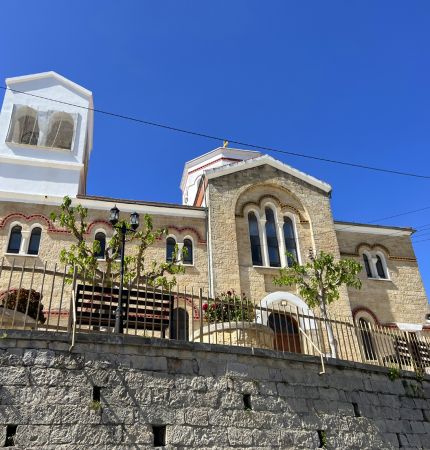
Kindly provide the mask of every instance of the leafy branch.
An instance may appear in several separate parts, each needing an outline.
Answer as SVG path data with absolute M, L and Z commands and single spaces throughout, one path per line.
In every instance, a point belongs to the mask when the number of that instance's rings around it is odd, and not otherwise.
M 126 221 L 121 220 L 115 225 L 113 237 L 107 242 L 102 262 L 99 258 L 101 248 L 99 241 L 87 242 L 86 237 L 88 230 L 88 209 L 79 204 L 74 207 L 70 198 L 65 196 L 58 212 L 52 212 L 50 216 L 53 221 L 58 223 L 72 234 L 76 241 L 70 247 L 62 249 L 60 253 L 60 261 L 69 267 L 69 275 L 73 274 L 74 268 L 76 268 L 78 276 L 97 281 L 118 282 L 120 274 L 120 261 L 122 246 L 122 230 L 125 230 L 126 249 L 131 248 L 131 253 L 124 256 L 124 283 L 146 283 L 155 287 L 170 288 L 176 284 L 176 279 L 174 275 L 183 273 L 184 269 L 180 263 L 180 256 L 177 246 L 173 254 L 172 260 L 167 262 L 147 261 L 145 254 L 148 248 L 158 240 L 167 235 L 167 228 L 154 229 L 152 218 L 146 214 L 143 219 L 143 223 L 139 231 L 134 232 Z

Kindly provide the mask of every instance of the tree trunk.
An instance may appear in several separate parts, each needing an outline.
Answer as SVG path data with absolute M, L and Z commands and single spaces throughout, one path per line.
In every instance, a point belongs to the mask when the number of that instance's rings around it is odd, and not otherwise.
M 320 306 L 321 312 L 326 324 L 328 339 L 330 347 L 331 355 L 332 358 L 338 358 L 337 342 L 334 335 L 332 325 L 329 319 L 327 314 L 326 305 L 323 299 L 321 297 L 320 299 Z

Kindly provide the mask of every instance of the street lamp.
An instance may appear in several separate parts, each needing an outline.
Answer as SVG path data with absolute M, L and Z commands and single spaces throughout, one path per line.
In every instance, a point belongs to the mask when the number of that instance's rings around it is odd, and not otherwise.
M 125 221 L 121 223 L 121 227 L 116 227 L 119 221 L 119 216 L 120 212 L 116 205 L 110 210 L 109 221 L 114 228 L 121 232 L 121 258 L 120 281 L 119 295 L 118 304 L 117 308 L 115 312 L 115 333 L 123 334 L 123 304 L 124 300 L 127 301 L 127 298 L 123 298 L 124 265 L 125 247 L 125 239 L 127 231 L 127 225 Z M 139 213 L 134 212 L 130 214 L 130 227 L 133 232 L 138 228 L 139 224 Z

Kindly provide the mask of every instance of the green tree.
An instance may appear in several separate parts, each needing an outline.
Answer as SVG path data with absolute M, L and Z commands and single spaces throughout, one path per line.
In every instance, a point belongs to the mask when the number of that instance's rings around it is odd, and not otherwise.
M 96 241 L 87 242 L 86 237 L 88 230 L 88 209 L 79 204 L 74 207 L 70 198 L 65 196 L 58 212 L 52 212 L 50 217 L 71 233 L 76 242 L 69 247 L 62 249 L 60 253 L 60 261 L 69 267 L 69 273 L 72 274 L 76 266 L 78 275 L 83 276 L 90 280 L 112 282 L 119 281 L 120 267 L 119 259 L 121 254 L 122 226 L 126 224 L 126 249 L 134 248 L 130 255 L 125 255 L 125 266 L 124 279 L 125 283 L 147 283 L 156 287 L 170 288 L 176 284 L 175 274 L 183 273 L 183 267 L 179 264 L 179 257 L 177 247 L 171 262 L 146 261 L 145 252 L 154 242 L 167 234 L 167 229 L 154 229 L 151 217 L 146 214 L 140 227 L 136 232 L 132 231 L 129 224 L 124 221 L 120 221 L 115 226 L 115 232 L 112 238 L 107 243 L 104 255 L 103 268 L 100 267 L 101 261 L 96 257 L 100 251 L 100 243 Z
M 340 294 L 340 287 L 344 285 L 352 288 L 361 289 L 361 280 L 357 277 L 362 268 L 361 264 L 353 260 L 343 259 L 336 261 L 333 255 L 321 251 L 316 257 L 310 250 L 309 261 L 303 265 L 298 264 L 293 257 L 291 267 L 280 269 L 280 275 L 274 279 L 274 283 L 280 286 L 296 286 L 301 297 L 310 308 L 319 307 L 321 314 L 324 319 L 328 320 L 328 315 L 327 306 L 339 298 Z M 331 323 L 327 321 L 327 331 L 332 357 L 337 357 L 337 343 L 334 336 Z M 294 255 L 287 255 L 291 257 Z

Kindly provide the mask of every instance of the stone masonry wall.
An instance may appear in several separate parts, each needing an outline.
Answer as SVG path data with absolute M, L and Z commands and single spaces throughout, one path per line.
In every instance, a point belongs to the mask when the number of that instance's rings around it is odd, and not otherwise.
M 243 234 L 247 238 L 248 231 L 242 218 L 237 219 L 236 214 L 237 205 L 244 201 L 254 200 L 252 193 L 256 188 L 260 188 L 267 195 L 279 196 L 279 190 L 294 198 L 299 209 L 303 210 L 309 222 L 308 229 L 299 229 L 299 235 L 304 238 L 300 245 L 303 263 L 307 258 L 309 244 L 317 252 L 323 250 L 340 258 L 339 247 L 333 221 L 329 195 L 315 187 L 297 178 L 282 172 L 266 164 L 265 166 L 249 169 L 210 180 L 208 188 L 210 215 L 210 231 L 212 238 L 212 253 L 215 291 L 220 291 L 232 289 L 258 294 L 263 297 L 253 299 L 258 302 L 266 295 L 273 291 L 272 287 L 264 280 L 274 273 L 272 269 L 262 269 L 250 270 L 249 265 L 249 252 L 240 252 L 241 239 L 243 247 Z M 339 301 L 332 305 L 332 312 L 344 317 L 351 317 L 351 311 L 347 290 L 342 287 Z
M 365 269 L 361 273 L 362 286 L 361 290 L 349 289 L 351 309 L 368 308 L 374 313 L 379 322 L 384 323 L 394 322 L 423 323 L 425 319 L 425 315 L 429 310 L 428 302 L 410 238 L 409 236 L 400 236 L 394 237 L 339 231 L 338 238 L 341 253 L 345 254 L 347 258 L 352 258 L 363 264 L 362 254 L 353 257 L 358 246 L 361 250 L 370 249 L 379 250 L 384 253 L 387 265 L 389 278 L 385 280 L 371 278 L 367 277 Z
M 430 448 L 430 377 L 420 381 L 412 374 L 403 373 L 401 377 L 392 381 L 388 377 L 388 370 L 369 366 L 336 362 L 327 363 L 325 375 L 319 375 L 320 365 L 317 358 L 292 355 L 280 356 L 271 351 L 157 340 L 109 335 L 79 335 L 73 351 L 69 354 L 69 340 L 67 334 L 61 334 L 8 330 L 0 341 L 0 444 L 13 442 L 19 449 L 154 449 L 153 426 L 165 428 L 165 449 L 312 449 L 324 447 L 328 449 L 363 449 Z M 92 399 L 100 392 L 100 403 Z
M 52 206 L 10 202 L 0 202 L 0 225 L 4 218 L 17 213 L 24 216 L 11 216 L 0 228 L 0 258 L 4 258 L 4 265 L 11 265 L 15 259 L 15 266 L 43 267 L 46 262 L 48 269 L 53 270 L 56 263 L 58 271 L 65 270 L 59 262 L 59 256 L 62 249 L 68 247 L 75 242 L 72 236 L 67 233 L 59 233 L 48 231 L 48 227 L 46 222 L 36 216 L 40 215 L 49 218 L 51 212 L 60 210 Z M 186 236 L 190 236 L 194 242 L 193 251 L 194 264 L 185 266 L 185 273 L 176 275 L 179 288 L 194 288 L 197 292 L 200 287 L 207 292 L 208 284 L 208 273 L 206 235 L 206 225 L 204 219 L 198 219 L 178 217 L 160 216 L 152 215 L 154 229 L 166 227 L 169 229 L 169 234 L 174 234 L 178 242 L 182 242 Z M 37 256 L 6 255 L 10 225 L 15 221 L 21 223 L 24 230 L 29 230 L 31 226 L 36 223 L 40 224 L 42 228 L 42 234 L 39 252 Z M 112 227 L 106 222 L 109 211 L 89 210 L 88 223 L 97 222 L 91 229 L 87 238 L 90 242 L 94 240 L 96 231 L 101 229 L 105 231 L 108 239 L 112 236 Z M 166 242 L 164 238 L 155 242 L 148 249 L 146 253 L 146 260 L 164 262 L 166 257 Z M 9 284 L 9 278 L 0 276 L 0 291 L 7 288 Z M 54 286 L 59 293 L 63 289 L 62 282 L 59 278 Z M 58 307 L 60 295 L 53 295 L 54 307 Z M 11 287 L 17 287 L 19 283 L 19 274 L 17 279 L 12 282 Z M 126 248 L 127 253 L 133 251 L 133 246 L 129 244 Z M 36 279 L 34 283 L 36 287 L 40 286 L 40 282 Z M 59 223 L 55 226 L 60 228 Z

